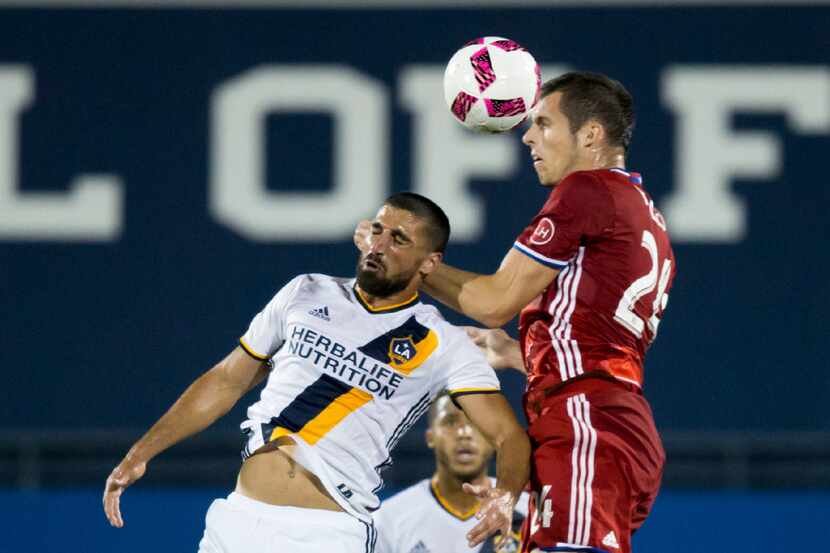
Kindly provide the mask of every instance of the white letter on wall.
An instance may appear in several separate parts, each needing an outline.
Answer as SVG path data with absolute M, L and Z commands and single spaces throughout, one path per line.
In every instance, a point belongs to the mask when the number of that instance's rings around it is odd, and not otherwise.
M 453 242 L 471 242 L 481 237 L 485 227 L 485 207 L 482 199 L 468 191 L 471 179 L 507 180 L 514 176 L 526 147 L 517 144 L 517 137 L 524 131 L 520 129 L 499 135 L 478 135 L 467 130 L 457 123 L 444 102 L 443 87 L 444 66 L 419 65 L 406 67 L 401 72 L 399 88 L 402 102 L 413 113 L 414 139 L 414 151 L 412 167 L 412 189 L 436 201 L 446 212 L 451 222 Z M 542 72 L 545 79 L 558 75 L 565 69 L 558 65 L 545 65 Z M 506 188 L 504 192 L 507 196 L 512 193 Z M 529 154 L 524 157 L 529 165 Z M 522 229 L 517 225 L 516 233 Z
M 219 87 L 212 97 L 211 123 L 210 211 L 220 221 L 247 238 L 257 241 L 287 240 L 298 241 L 321 241 L 350 237 L 357 221 L 382 202 L 386 188 L 388 148 L 387 135 L 387 95 L 382 85 L 350 68 L 343 66 L 269 66 L 251 70 Z M 278 113 L 323 112 L 334 116 L 334 183 L 331 191 L 307 193 L 267 191 L 265 133 L 267 115 Z M 283 159 L 271 161 L 289 164 L 296 160 Z
M 0 240 L 75 241 L 111 241 L 119 235 L 122 228 L 123 190 L 118 177 L 109 175 L 81 175 L 74 180 L 68 193 L 49 192 L 23 193 L 18 190 L 19 168 L 19 116 L 34 100 L 34 75 L 29 66 L 1 65 L 0 70 Z
M 678 241 L 730 243 L 742 240 L 745 235 L 747 218 L 745 202 L 730 190 L 731 180 L 735 178 L 774 178 L 781 170 L 781 145 L 779 139 L 770 133 L 759 131 L 732 131 L 729 121 L 735 112 L 756 113 L 785 112 L 794 131 L 805 134 L 826 133 L 830 130 L 830 69 L 823 67 L 809 68 L 772 66 L 766 67 L 692 66 L 668 68 L 662 78 L 662 96 L 677 115 L 675 170 L 675 189 L 664 201 L 663 207 L 673 239 Z

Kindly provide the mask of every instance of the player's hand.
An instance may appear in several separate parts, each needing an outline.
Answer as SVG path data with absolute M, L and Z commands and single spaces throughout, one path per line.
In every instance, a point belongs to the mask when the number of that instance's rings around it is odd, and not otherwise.
M 108 520 L 112 526 L 119 528 L 123 527 L 124 523 L 121 515 L 120 506 L 120 497 L 125 489 L 143 476 L 146 470 L 146 462 L 137 462 L 125 459 L 115 467 L 107 479 L 103 496 L 103 507 Z
M 369 238 L 371 234 L 371 221 L 367 220 L 361 220 L 355 229 L 353 237 L 354 244 L 361 253 L 366 253 L 369 248 Z
M 480 522 L 467 534 L 468 546 L 474 548 L 496 532 L 500 532 L 500 536 L 495 542 L 496 546 L 510 533 L 516 499 L 511 492 L 503 489 L 464 483 L 462 488 L 465 492 L 476 496 L 480 502 L 480 507 L 475 516 Z
M 503 329 L 485 329 L 465 325 L 464 330 L 476 345 L 480 347 L 485 354 L 490 365 L 496 370 L 512 368 L 524 373 L 525 371 L 518 341 L 513 339 Z

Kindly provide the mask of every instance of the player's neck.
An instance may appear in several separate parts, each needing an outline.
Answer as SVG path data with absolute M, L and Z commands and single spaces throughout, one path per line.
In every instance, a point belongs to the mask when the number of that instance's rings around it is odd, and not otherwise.
M 623 151 L 619 148 L 607 149 L 601 148 L 586 153 L 579 158 L 570 172 L 616 168 L 625 169 L 625 156 Z
M 477 498 L 467 493 L 463 489 L 463 482 L 446 470 L 443 470 L 439 467 L 432 479 L 432 484 L 437 487 L 437 490 L 441 498 L 451 505 L 454 510 L 463 513 L 477 507 L 479 502 Z M 490 486 L 489 478 L 486 472 L 483 472 L 470 482 L 475 485 L 479 485 Z
M 375 296 L 368 293 L 362 289 L 356 283 L 355 288 L 356 292 L 360 295 L 360 299 L 367 305 L 374 309 L 381 309 L 388 308 L 409 303 L 417 297 L 418 293 L 416 286 L 410 286 L 398 293 L 385 297 Z

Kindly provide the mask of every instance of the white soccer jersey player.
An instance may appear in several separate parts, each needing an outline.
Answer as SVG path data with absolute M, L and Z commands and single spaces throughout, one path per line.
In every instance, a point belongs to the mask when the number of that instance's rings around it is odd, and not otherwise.
M 242 457 L 247 457 L 267 442 L 290 434 L 298 444 L 296 460 L 319 478 L 330 495 L 343 509 L 367 523 L 380 504 L 377 493 L 382 487 L 381 471 L 391 464 L 390 452 L 406 431 L 427 411 L 432 400 L 445 388 L 454 396 L 469 393 L 493 393 L 499 391 L 499 381 L 483 355 L 462 330 L 448 324 L 434 307 L 420 303 L 417 295 L 402 304 L 379 309 L 370 307 L 361 297 L 352 280 L 316 274 L 298 276 L 279 291 L 251 323 L 240 343 L 248 353 L 273 365 L 260 399 L 248 409 L 248 419 L 241 425 L 248 438 Z
M 425 479 L 384 501 L 380 509 L 375 516 L 375 525 L 379 534 L 375 553 L 484 553 L 493 552 L 493 537 L 472 550 L 468 545 L 466 535 L 479 521 L 475 518 L 476 508 L 464 513 L 454 510 L 441 495 L 433 480 Z M 518 552 L 518 541 L 521 525 L 527 514 L 528 494 L 522 493 L 514 510 L 513 535 L 498 548 L 499 553 Z

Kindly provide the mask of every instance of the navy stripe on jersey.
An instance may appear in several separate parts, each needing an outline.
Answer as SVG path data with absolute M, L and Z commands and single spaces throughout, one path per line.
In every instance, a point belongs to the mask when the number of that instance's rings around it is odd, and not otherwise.
M 387 332 L 363 346 L 359 347 L 358 350 L 371 357 L 385 364 L 389 364 L 393 361 L 389 355 L 391 342 L 395 339 L 404 340 L 410 338 L 415 346 L 429 335 L 430 329 L 422 325 L 412 316 L 400 326 Z
M 364 553 L 373 553 L 377 539 L 377 533 L 373 523 L 368 523 L 362 520 L 359 521 L 365 526 L 366 533 L 366 537 L 364 541 Z
M 310 421 L 333 402 L 336 398 L 350 391 L 352 387 L 329 375 L 323 375 L 296 396 L 289 405 L 285 407 L 279 415 L 271 419 L 269 425 L 263 425 L 263 439 L 267 443 L 274 428 L 282 427 L 292 432 L 298 432 Z
M 255 431 L 249 427 L 242 430 L 244 436 L 245 442 L 243 450 L 241 452 L 241 456 L 243 461 L 247 460 L 251 455 L 250 447 L 251 443 L 250 441 L 251 435 Z
M 400 439 L 423 414 L 428 410 L 431 403 L 429 393 L 425 393 L 410 409 L 395 429 L 387 442 L 386 447 L 389 456 L 381 463 L 375 467 L 375 471 L 380 479 L 380 483 L 372 492 L 374 495 L 384 488 L 384 483 L 381 474 L 384 470 L 392 466 L 393 462 L 391 456 L 392 451 Z
M 430 399 L 428 392 L 422 396 L 403 418 L 399 424 L 394 430 L 386 444 L 387 450 L 391 452 L 397 442 L 406 431 L 420 416 L 417 412 L 424 410 L 425 405 L 427 410 L 431 402 Z
M 406 426 L 402 428 L 395 440 L 391 444 L 390 451 L 394 449 L 399 441 L 411 428 L 429 409 L 431 403 L 426 403 L 421 409 L 413 414 L 410 420 Z
M 476 390 L 462 391 L 449 394 L 451 400 L 456 407 L 463 410 L 463 407 L 457 402 L 457 398 L 465 395 L 480 394 L 492 394 L 501 393 L 501 391 L 497 389 L 491 390 Z
M 383 489 L 385 485 L 385 483 L 382 477 L 382 473 L 387 469 L 393 465 L 393 462 L 391 456 L 388 456 L 383 462 L 378 465 L 374 469 L 380 480 L 380 483 L 372 490 L 372 494 L 375 495 Z

